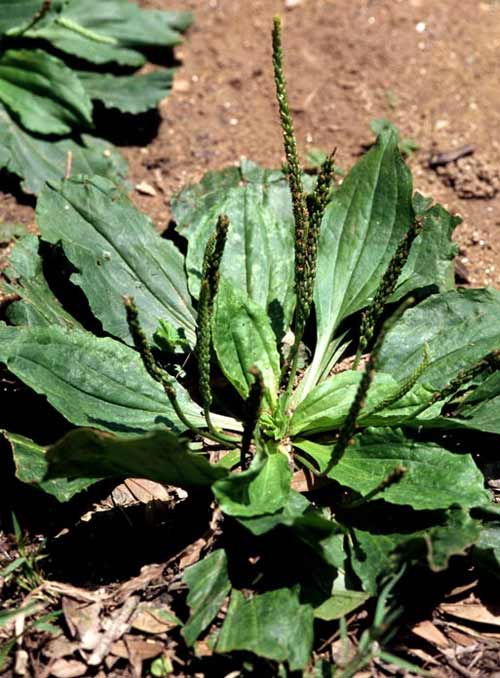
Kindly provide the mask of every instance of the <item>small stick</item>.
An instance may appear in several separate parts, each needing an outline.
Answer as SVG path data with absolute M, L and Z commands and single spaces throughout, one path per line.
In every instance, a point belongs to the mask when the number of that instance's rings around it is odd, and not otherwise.
M 432 154 L 429 160 L 428 165 L 431 169 L 451 163 L 463 157 L 471 155 L 475 152 L 476 148 L 474 144 L 468 144 L 456 149 L 443 152 L 439 152 Z

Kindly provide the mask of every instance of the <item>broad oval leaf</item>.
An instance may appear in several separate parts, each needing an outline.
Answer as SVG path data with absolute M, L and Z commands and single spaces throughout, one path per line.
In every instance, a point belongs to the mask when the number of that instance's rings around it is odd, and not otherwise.
M 58 325 L 64 328 L 81 328 L 80 324 L 64 309 L 51 290 L 43 274 L 42 261 L 38 253 L 39 237 L 32 235 L 26 235 L 15 244 L 9 260 L 9 267 L 4 273 L 10 281 L 3 284 L 2 289 L 20 296 L 21 300 L 10 304 L 7 311 L 8 320 L 15 325 L 46 326 Z
M 150 220 L 133 206 L 129 199 L 110 182 L 98 177 L 87 179 L 69 180 L 57 185 L 49 184 L 42 193 L 37 204 L 37 220 L 43 238 L 53 244 L 61 242 L 65 254 L 78 271 L 70 279 L 82 288 L 88 299 L 93 312 L 108 332 L 130 344 L 132 340 L 128 328 L 123 302 L 123 295 L 132 295 L 140 312 L 140 320 L 146 334 L 151 338 L 162 319 L 167 320 L 177 329 L 181 329 L 192 346 L 195 340 L 195 317 L 186 283 L 183 258 L 173 243 L 162 238 L 154 229 Z
M 21 29 L 29 24 L 33 18 L 41 8 L 44 3 L 43 0 L 2 0 L 2 10 L 0 18 L 0 34 L 4 34 L 10 31 L 15 33 L 15 29 Z
M 290 427 L 290 435 L 308 434 L 331 431 L 340 427 L 345 419 L 356 394 L 362 374 L 358 371 L 347 370 L 333 376 L 315 387 L 298 406 L 293 415 Z M 422 405 L 429 401 L 433 392 L 418 384 L 402 397 L 391 402 L 401 389 L 401 384 L 391 375 L 381 372 L 377 372 L 358 420 L 359 425 L 386 426 L 391 423 L 396 425 L 420 410 Z
M 10 370 L 35 391 L 46 396 L 49 402 L 71 422 L 76 425 L 92 427 L 123 434 L 135 434 L 165 427 L 180 431 L 185 429 L 175 414 L 161 386 L 149 377 L 137 352 L 131 348 L 110 338 L 98 338 L 88 332 L 75 329 L 69 332 L 57 326 L 45 327 L 10 327 L 0 324 L 0 361 L 5 363 Z M 179 402 L 184 412 L 196 424 L 204 426 L 204 418 L 185 390 L 178 384 L 177 391 Z
M 487 353 L 500 347 L 500 291 L 492 289 L 458 289 L 441 294 L 433 295 L 407 311 L 388 333 L 384 341 L 378 362 L 380 370 L 392 374 L 399 380 L 410 376 L 421 360 L 424 344 L 428 345 L 430 357 L 428 367 L 420 378 L 421 382 L 437 390 L 441 389 L 462 371 L 471 367 L 480 361 Z
M 213 231 L 219 214 L 227 214 L 231 222 L 221 266 L 221 275 L 269 314 L 276 334 L 280 337 L 286 332 L 293 312 L 294 302 L 294 226 L 289 188 L 281 172 L 264 170 L 248 161 L 242 161 L 239 167 L 208 173 L 199 184 L 187 188 L 176 197 L 173 203 L 173 213 L 178 225 L 177 229 L 188 241 L 188 251 L 186 259 L 190 290 L 196 298 L 199 292 L 203 255 L 207 239 Z
M 52 495 L 60 502 L 65 502 L 69 500 L 75 495 L 96 482 L 94 478 L 79 477 L 71 480 L 60 478 L 47 479 L 48 462 L 46 449 L 38 445 L 28 438 L 14 433 L 3 431 L 3 435 L 9 442 L 11 446 L 18 480 L 36 487 Z
M 189 452 L 186 442 L 180 440 L 174 433 L 167 431 L 156 431 L 146 435 L 123 438 L 87 429 L 77 429 L 67 434 L 47 451 L 48 478 L 71 477 L 103 478 L 116 477 L 139 477 L 163 483 L 182 487 L 207 486 L 228 474 L 226 470 L 211 465 L 203 456 Z
M 455 504 L 465 507 L 482 506 L 490 501 L 489 493 L 484 489 L 484 478 L 469 454 L 454 454 L 434 443 L 420 442 L 407 437 L 401 430 L 381 429 L 368 429 L 355 437 L 353 444 L 348 446 L 340 461 L 329 472 L 327 476 L 364 496 L 376 489 L 399 466 L 407 470 L 399 480 L 374 496 L 390 503 L 410 506 L 417 510 L 447 508 Z M 320 470 L 324 470 L 330 459 L 333 446 L 304 441 L 294 441 L 295 446 L 304 451 L 317 463 Z
M 311 606 L 300 604 L 298 591 L 294 589 L 276 589 L 247 599 L 241 591 L 233 590 L 224 623 L 220 632 L 215 650 L 219 653 L 225 653 L 237 650 L 244 650 L 253 652 L 259 656 L 282 662 L 287 661 L 292 671 L 304 669 L 309 660 L 313 642 L 313 610 Z
M 246 517 L 261 516 L 274 513 L 285 507 L 290 493 L 291 470 L 290 470 L 287 457 L 279 451 L 275 451 L 256 458 L 248 470 L 238 474 L 233 474 L 216 482 L 212 489 L 220 507 L 224 514 L 238 517 Z
M 187 585 L 189 590 L 186 601 L 190 609 L 190 617 L 181 632 L 188 645 L 193 645 L 199 636 L 215 618 L 231 588 L 228 571 L 227 553 L 222 549 L 217 549 L 197 563 L 187 568 L 184 573 L 183 580 Z
M 170 93 L 175 68 L 159 70 L 144 74 L 119 76 L 92 72 L 78 72 L 78 76 L 91 100 L 99 100 L 107 108 L 116 108 L 122 112 L 134 114 L 145 112 L 156 107 L 160 101 Z
M 233 384 L 243 398 L 248 397 L 250 387 L 254 378 L 251 373 L 251 368 L 256 367 L 261 371 L 266 391 L 264 396 L 268 406 L 272 409 L 276 406 L 280 372 L 280 360 L 276 345 L 276 338 L 267 315 L 259 306 L 244 297 L 240 291 L 232 288 L 228 281 L 222 280 L 216 298 L 213 323 L 213 340 L 219 363 L 228 380 Z
M 342 319 L 367 305 L 373 296 L 402 235 L 406 232 L 414 218 L 412 203 L 412 183 L 411 176 L 399 153 L 397 131 L 388 128 L 380 135 L 375 146 L 353 167 L 335 194 L 325 213 L 320 236 L 314 298 L 317 322 L 317 345 L 312 364 L 305 376 L 302 392 L 306 394 L 322 374 L 328 374 L 332 351 L 330 344 L 334 338 L 335 331 Z
M 26 133 L 9 115 L 4 107 L 0 104 L 0 166 L 22 178 L 21 184 L 24 192 L 38 194 L 48 181 L 58 181 L 64 177 L 68 154 L 71 153 L 72 161 L 72 170 L 74 174 L 98 175 L 108 178 L 116 183 L 121 182 L 127 173 L 127 163 L 113 145 L 90 135 L 82 135 L 80 142 L 67 138 L 56 141 L 48 140 Z
M 162 48 L 179 44 L 182 40 L 180 33 L 190 25 L 193 17 L 187 12 L 144 10 L 128 0 L 67 0 L 56 17 L 50 15 L 25 33 L 26 37 L 47 40 L 58 49 L 97 64 L 112 62 L 129 66 L 141 66 L 145 61 L 142 51 L 152 48 Z
M 71 132 L 73 127 L 92 126 L 92 103 L 76 74 L 60 60 L 41 50 L 9 50 L 0 55 L 0 99 L 8 108 L 16 113 L 25 128 L 37 133 L 63 135 Z

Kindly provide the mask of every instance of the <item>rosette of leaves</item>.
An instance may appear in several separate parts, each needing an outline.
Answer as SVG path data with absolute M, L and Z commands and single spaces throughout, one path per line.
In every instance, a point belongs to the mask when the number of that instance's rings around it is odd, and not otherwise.
M 29 236 L 18 242 L 12 256 L 5 290 L 19 296 L 8 308 L 8 322 L 0 326 L 0 358 L 16 377 L 43 396 L 76 428 L 47 449 L 19 434 L 8 433 L 19 479 L 35 484 L 63 501 L 99 478 L 139 476 L 195 491 L 209 487 L 224 518 L 222 529 L 247 531 L 259 549 L 271 532 L 278 562 L 270 585 L 264 558 L 251 577 L 267 586 L 242 586 L 230 565 L 234 554 L 227 539 L 185 574 L 191 613 L 181 633 L 190 646 L 208 629 L 229 596 L 227 611 L 211 640 L 215 652 L 249 651 L 294 670 L 305 668 L 316 645 L 315 621 L 334 622 L 378 593 L 381 585 L 404 565 L 407 577 L 416 565 L 443 571 L 451 558 L 472 551 L 497 567 L 499 518 L 474 456 L 484 438 L 498 440 L 500 416 L 498 349 L 500 345 L 500 293 L 493 289 L 455 289 L 451 233 L 458 220 L 442 207 L 413 194 L 411 174 L 399 152 L 397 130 L 385 126 L 374 145 L 337 186 L 331 186 L 332 158 L 326 160 L 317 178 L 301 174 L 289 115 L 277 23 L 274 34 L 274 60 L 287 163 L 282 171 L 266 170 L 244 159 L 239 166 L 209 174 L 177 195 L 173 206 L 178 235 L 185 239 L 185 253 L 154 231 L 153 225 L 106 179 L 94 177 L 49 183 L 40 195 L 36 211 L 41 237 Z M 54 249 L 67 260 L 71 284 L 81 290 L 96 321 L 67 311 L 44 276 L 44 258 Z M 228 450 L 217 462 L 211 450 Z M 456 446 L 457 435 L 474 431 Z
M 161 68 L 141 75 L 133 72 L 146 63 L 148 54 L 180 43 L 182 32 L 191 24 L 191 15 L 186 12 L 144 10 L 128 0 L 8 0 L 3 3 L 0 21 L 0 166 L 19 176 L 24 191 L 38 194 L 47 180 L 56 180 L 65 176 L 69 153 L 72 173 L 97 174 L 116 179 L 126 175 L 126 163 L 114 146 L 95 136 L 94 103 L 129 114 L 139 114 L 154 108 L 170 92 L 175 68 Z

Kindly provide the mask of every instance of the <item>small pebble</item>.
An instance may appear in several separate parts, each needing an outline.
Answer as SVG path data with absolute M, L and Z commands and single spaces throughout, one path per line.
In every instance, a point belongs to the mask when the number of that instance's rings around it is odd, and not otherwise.
M 300 5 L 301 5 L 303 0 L 285 0 L 285 9 L 290 10 Z
M 418 33 L 424 33 L 426 29 L 426 23 L 421 21 L 416 24 L 415 28 Z
M 148 183 L 144 181 L 142 182 L 141 182 L 135 186 L 136 191 L 140 193 L 140 194 L 147 195 L 153 197 L 155 197 L 157 194 L 154 188 Z

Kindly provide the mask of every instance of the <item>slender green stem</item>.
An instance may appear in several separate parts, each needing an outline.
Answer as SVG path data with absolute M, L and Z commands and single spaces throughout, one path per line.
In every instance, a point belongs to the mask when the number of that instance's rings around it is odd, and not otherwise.
M 380 330 L 360 380 L 357 391 L 346 418 L 340 430 L 336 443 L 333 448 L 330 460 L 321 475 L 327 475 L 340 460 L 347 449 L 348 445 L 352 444 L 354 435 L 356 430 L 356 424 L 361 411 L 365 405 L 368 392 L 375 376 L 378 358 L 385 336 L 388 331 L 410 305 L 414 302 L 414 298 L 408 298 L 382 326 Z
M 55 19 L 55 23 L 94 42 L 103 44 L 116 45 L 118 44 L 118 40 L 110 36 L 104 35 L 88 29 L 68 17 L 60 16 Z
M 198 367 L 199 385 L 204 414 L 209 432 L 230 443 L 232 439 L 219 432 L 213 425 L 210 414 L 210 406 L 212 402 L 212 393 L 210 380 L 211 372 L 212 326 L 213 306 L 219 283 L 219 271 L 226 241 L 229 224 L 228 216 L 220 215 L 218 219 L 215 231 L 209 238 L 205 248 L 202 270 L 202 278 L 199 299 L 197 321 L 197 338 L 195 350 Z
M 407 231 L 401 239 L 396 250 L 383 276 L 374 298 L 371 304 L 362 314 L 359 343 L 352 369 L 356 370 L 359 364 L 361 358 L 374 334 L 378 322 L 384 310 L 385 305 L 395 288 L 401 272 L 409 256 L 413 241 L 422 230 L 423 226 L 423 219 L 417 215 Z
M 264 390 L 264 386 L 262 374 L 257 367 L 253 367 L 250 371 L 254 378 L 252 385 L 251 383 L 249 394 L 245 404 L 245 416 L 242 439 L 240 459 L 240 465 L 242 470 L 246 469 L 248 465 L 248 458 L 251 444 L 261 413 Z
M 177 398 L 174 379 L 157 364 L 145 335 L 140 325 L 137 308 L 132 297 L 125 295 L 124 300 L 128 326 L 134 342 L 134 345 L 141 357 L 145 368 L 149 375 L 156 381 L 161 384 L 167 397 L 177 416 L 187 429 L 198 435 L 218 442 L 228 444 L 227 440 L 219 434 L 215 434 L 211 431 L 205 432 L 200 429 L 188 419 L 182 410 Z

